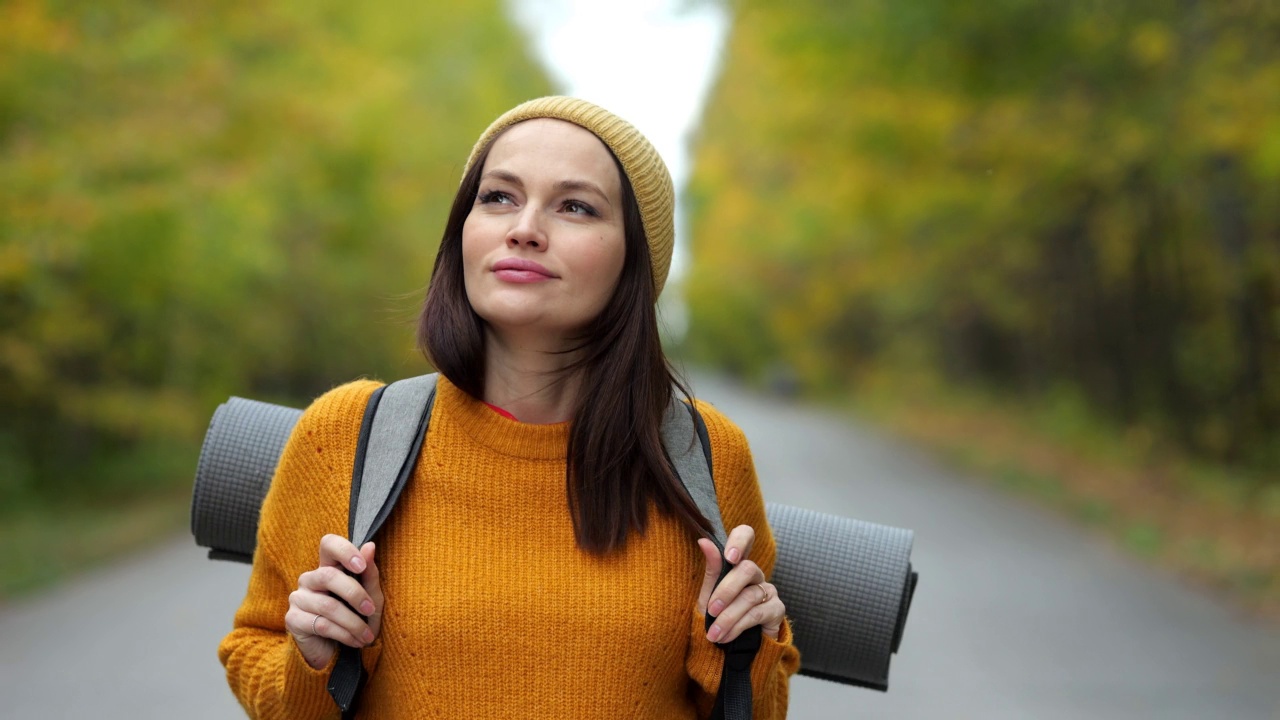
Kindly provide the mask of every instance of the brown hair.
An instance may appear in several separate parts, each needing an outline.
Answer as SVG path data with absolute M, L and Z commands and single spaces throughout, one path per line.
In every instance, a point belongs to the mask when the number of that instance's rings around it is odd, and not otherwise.
M 581 354 L 564 372 L 577 375 L 578 390 L 567 453 L 566 491 L 577 542 L 582 549 L 601 555 L 624 548 L 631 531 L 646 531 L 649 505 L 675 518 L 695 536 L 710 531 L 710 525 L 689 497 L 664 450 L 660 433 L 661 421 L 675 387 L 691 397 L 666 360 L 658 333 L 650 256 L 639 208 L 629 178 L 614 156 L 621 180 L 625 245 L 624 267 L 614 293 L 600 315 L 586 328 L 578 346 L 568 351 Z M 418 346 L 434 367 L 459 388 L 478 399 L 484 396 L 485 356 L 484 323 L 466 299 L 461 246 L 462 227 L 474 204 L 492 139 L 468 169 L 455 196 L 437 255 L 417 331 Z

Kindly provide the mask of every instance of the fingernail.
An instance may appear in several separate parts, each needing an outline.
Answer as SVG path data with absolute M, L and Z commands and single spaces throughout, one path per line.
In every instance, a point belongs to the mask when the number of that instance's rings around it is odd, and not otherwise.
M 717 625 L 713 625 L 708 632 L 707 637 L 709 641 L 715 642 L 721 633 L 721 628 Z
M 360 611 L 362 614 L 367 616 L 372 614 L 375 608 L 373 603 L 369 600 L 365 600 L 360 607 Z
M 719 600 L 714 600 L 709 607 L 709 614 L 714 617 L 718 616 L 723 609 L 724 605 L 723 601 Z
M 365 563 L 361 557 L 357 555 L 352 558 L 351 562 L 351 566 L 355 572 L 362 572 L 365 568 Z
M 727 551 L 726 556 L 727 560 L 731 563 L 737 563 L 739 555 L 739 550 L 736 548 L 731 548 Z
M 363 635 L 363 639 L 365 643 L 372 643 L 375 638 L 371 630 L 367 628 Z

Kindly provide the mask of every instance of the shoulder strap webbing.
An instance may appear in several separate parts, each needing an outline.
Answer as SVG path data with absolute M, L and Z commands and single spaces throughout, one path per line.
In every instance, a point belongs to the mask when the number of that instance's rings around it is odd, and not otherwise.
M 685 489 L 712 526 L 712 539 L 723 556 L 718 585 L 728 573 L 731 567 L 723 558 L 727 534 L 720 511 L 713 478 L 712 455 L 708 433 L 704 420 L 693 404 L 673 396 L 663 421 L 661 432 L 664 447 Z M 725 656 L 720 685 L 711 718 L 715 720 L 751 720 L 753 712 L 753 696 L 750 678 L 750 668 L 762 642 L 762 629 L 758 626 L 746 630 L 731 642 L 722 644 Z M 715 619 L 707 614 L 704 624 L 709 630 Z
M 395 382 L 385 387 L 372 422 L 358 490 L 358 498 L 352 504 L 352 516 L 349 529 L 351 541 L 358 547 L 371 540 L 387 518 L 412 474 L 425 436 L 434 400 L 438 374 L 432 373 Z
M 701 417 L 693 405 L 673 396 L 664 416 L 661 428 L 662 443 L 678 476 L 699 510 L 712 526 L 713 540 L 722 551 L 727 538 L 720 511 L 712 474 L 712 460 L 705 427 Z
M 389 516 L 401 492 L 412 475 L 425 435 L 433 405 L 438 374 L 434 373 L 398 381 L 376 390 L 367 403 L 357 444 L 349 506 L 349 538 L 358 547 L 371 540 Z M 346 719 L 354 718 L 359 694 L 366 679 L 359 649 L 340 644 L 338 659 L 328 678 L 327 689 Z
M 438 374 L 432 374 L 398 381 L 375 391 L 366 408 L 354 464 L 349 517 L 349 535 L 358 547 L 372 538 L 389 516 L 399 496 L 414 471 L 430 420 Z M 720 512 L 712 474 L 712 459 L 706 426 L 694 405 L 673 395 L 661 427 L 662 442 L 684 487 L 713 529 L 712 540 L 722 553 L 727 537 Z M 751 720 L 752 704 L 749 669 L 760 643 L 760 629 L 756 626 L 725 646 L 725 666 L 712 718 L 716 720 Z M 345 720 L 354 719 L 359 690 L 364 684 L 364 672 L 359 649 L 340 646 L 339 658 L 330 676 L 329 689 Z M 728 562 L 722 564 L 721 581 L 729 570 Z M 708 616 L 707 627 L 714 621 Z

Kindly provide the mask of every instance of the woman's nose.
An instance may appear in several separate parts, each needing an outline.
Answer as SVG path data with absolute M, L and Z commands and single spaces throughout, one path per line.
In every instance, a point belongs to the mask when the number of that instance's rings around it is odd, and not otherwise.
M 527 207 L 518 217 L 516 223 L 508 233 L 507 243 L 509 247 L 525 247 L 537 250 L 545 250 L 547 246 L 547 238 L 541 226 L 537 210 L 532 207 Z

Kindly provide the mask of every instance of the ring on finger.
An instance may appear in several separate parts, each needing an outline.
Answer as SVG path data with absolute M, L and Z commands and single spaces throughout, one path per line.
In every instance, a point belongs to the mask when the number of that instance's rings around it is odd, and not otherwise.
M 762 592 L 762 597 L 759 602 L 759 604 L 763 604 L 768 602 L 771 598 L 769 593 L 767 589 L 763 585 L 759 585 Z
M 317 637 L 318 633 L 316 625 L 321 616 L 317 615 L 313 618 L 312 631 L 312 635 Z

